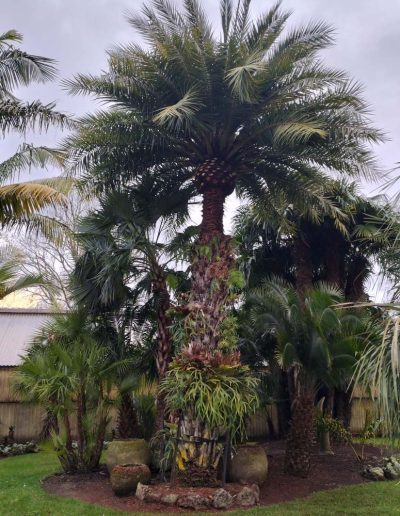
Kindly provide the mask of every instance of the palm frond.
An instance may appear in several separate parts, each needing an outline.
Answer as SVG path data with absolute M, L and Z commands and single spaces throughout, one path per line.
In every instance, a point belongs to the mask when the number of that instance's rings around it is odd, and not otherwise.
M 46 147 L 37 147 L 24 143 L 19 148 L 15 154 L 0 164 L 0 182 L 4 182 L 6 180 L 12 180 L 17 177 L 20 171 L 26 169 L 30 169 L 33 167 L 37 167 L 44 168 L 48 165 L 56 167 L 63 167 L 65 156 L 63 152 L 59 150 Z

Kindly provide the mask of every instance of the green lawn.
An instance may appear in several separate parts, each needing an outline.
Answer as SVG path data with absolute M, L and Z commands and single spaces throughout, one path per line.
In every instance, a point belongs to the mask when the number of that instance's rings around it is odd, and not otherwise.
M 47 495 L 40 486 L 40 479 L 57 470 L 58 466 L 57 459 L 52 451 L 43 451 L 38 454 L 28 455 L 5 459 L 0 461 L 0 515 L 20 516 L 31 515 L 66 515 L 70 516 L 93 515 L 101 516 L 116 515 L 121 513 L 72 500 Z M 400 485 L 396 482 L 382 482 L 350 487 L 319 493 L 301 501 L 250 510 L 245 514 L 258 515 L 355 515 L 400 515 Z M 230 514 L 238 515 L 239 511 Z

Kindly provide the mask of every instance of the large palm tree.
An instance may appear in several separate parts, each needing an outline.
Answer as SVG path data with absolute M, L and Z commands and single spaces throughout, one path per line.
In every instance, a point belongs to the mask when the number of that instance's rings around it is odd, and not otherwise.
M 238 1 L 236 7 L 231 0 L 220 0 L 222 36 L 217 38 L 199 0 L 185 0 L 183 10 L 179 11 L 166 0 L 154 0 L 151 6 L 144 5 L 141 16 L 133 15 L 128 19 L 146 42 L 146 47 L 133 44 L 118 47 L 109 52 L 109 71 L 101 76 L 79 75 L 67 84 L 73 94 L 90 94 L 107 102 L 111 109 L 83 119 L 79 134 L 67 142 L 75 169 L 89 171 L 93 182 L 101 188 L 110 188 L 121 182 L 126 184 L 150 168 L 177 185 L 192 184 L 196 194 L 202 196 L 202 220 L 200 234 L 192 256 L 192 290 L 186 307 L 187 317 L 188 344 L 215 349 L 221 339 L 221 330 L 230 298 L 230 276 L 234 263 L 232 241 L 224 234 L 223 221 L 225 199 L 236 189 L 238 195 L 264 199 L 267 205 L 274 196 L 284 195 L 291 201 L 306 203 L 315 196 L 315 186 L 322 180 L 316 166 L 351 175 L 369 175 L 376 165 L 366 145 L 381 140 L 379 132 L 370 127 L 359 86 L 348 79 L 344 73 L 324 66 L 318 58 L 318 52 L 332 44 L 332 29 L 321 22 L 284 32 L 289 13 L 282 11 L 279 2 L 253 22 L 249 15 L 251 0 Z
M 13 90 L 21 86 L 27 86 L 33 82 L 44 82 L 54 79 L 56 72 L 53 60 L 43 57 L 29 54 L 14 45 L 22 41 L 22 37 L 16 30 L 10 30 L 0 35 L 0 128 L 4 137 L 12 131 L 23 135 L 28 130 L 46 131 L 51 124 L 62 128 L 69 124 L 66 116 L 54 110 L 54 104 L 45 105 L 38 101 L 30 102 L 24 102 L 17 99 L 13 94 Z M 21 170 L 31 167 L 44 167 L 48 164 L 59 167 L 63 164 L 64 157 L 62 152 L 44 146 L 36 147 L 23 143 L 14 154 L 0 164 L 0 223 L 10 225 L 27 225 L 44 230 L 49 229 L 49 220 L 38 216 L 38 210 L 64 201 L 64 196 L 56 181 L 42 181 L 8 184 L 16 178 Z

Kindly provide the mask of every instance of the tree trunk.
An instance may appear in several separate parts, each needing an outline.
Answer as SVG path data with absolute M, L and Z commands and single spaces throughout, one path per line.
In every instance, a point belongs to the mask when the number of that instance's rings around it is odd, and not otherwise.
M 365 292 L 364 285 L 369 272 L 369 266 L 368 259 L 363 256 L 355 256 L 352 260 L 348 267 L 348 271 L 346 281 L 345 295 L 346 301 L 352 302 L 356 302 L 360 301 L 365 300 Z
M 172 338 L 170 328 L 171 324 L 171 320 L 168 312 L 171 307 L 170 298 L 167 286 L 165 274 L 161 267 L 155 262 L 152 268 L 153 279 L 152 284 L 153 291 L 156 297 L 157 307 L 157 327 L 158 345 L 155 353 L 155 357 L 158 375 L 158 380 L 161 381 L 165 376 L 167 372 L 169 364 L 172 358 Z M 162 393 L 158 391 L 156 403 L 155 431 L 161 430 L 164 424 L 165 410 L 165 401 Z
M 335 392 L 335 404 L 334 408 L 335 412 L 335 417 L 341 421 L 346 429 L 349 430 L 351 421 L 351 395 L 352 389 L 351 385 L 347 388 L 337 388 Z
M 289 377 L 286 372 L 281 370 L 279 374 L 279 381 L 277 407 L 278 418 L 279 436 L 281 439 L 287 436 L 291 412 L 291 404 L 288 381 Z
M 321 433 L 320 440 L 320 449 L 322 453 L 329 455 L 333 455 L 333 451 L 331 445 L 330 436 L 330 432 L 325 430 Z M 325 398 L 324 409 L 324 413 L 327 417 L 332 418 L 333 416 L 333 408 L 334 392 L 332 388 L 328 388 L 327 393 Z
M 218 189 L 213 189 L 203 192 L 203 218 L 200 236 L 193 253 L 192 262 L 192 286 L 187 307 L 188 313 L 185 323 L 187 332 L 189 336 L 189 345 L 195 349 L 204 348 L 209 351 L 215 350 L 218 346 L 221 335 L 222 324 L 226 316 L 226 309 L 229 303 L 229 276 L 234 263 L 230 237 L 223 235 L 223 217 L 225 193 Z
M 295 239 L 294 250 L 294 257 L 296 272 L 296 287 L 300 300 L 304 305 L 305 293 L 313 287 L 313 262 L 310 244 L 307 240 L 307 234 L 300 229 Z
M 118 436 L 123 439 L 133 438 L 137 436 L 137 423 L 135 409 L 134 409 L 132 397 L 130 393 L 123 393 L 120 397 L 120 403 L 118 409 L 118 423 L 117 428 Z
M 218 442 L 218 430 L 211 430 L 208 426 L 194 418 L 192 414 L 189 413 L 179 420 L 179 436 L 175 459 L 175 476 L 178 481 L 184 485 L 196 487 L 199 486 L 212 486 L 217 484 L 217 479 L 218 467 L 223 451 L 223 444 Z
M 71 452 L 73 451 L 72 442 L 72 436 L 70 423 L 69 416 L 67 412 L 65 412 L 63 416 L 63 420 L 66 434 L 66 442 L 65 446 L 67 451 Z
M 325 259 L 324 257 L 326 280 L 327 282 L 338 287 L 343 291 L 345 287 L 345 260 L 348 243 L 340 232 L 335 229 L 326 232 L 325 239 L 325 243 L 324 247 L 325 251 Z
M 307 477 L 310 467 L 310 461 L 311 449 L 314 437 L 314 392 L 307 388 L 308 381 L 300 367 L 292 367 L 288 372 L 288 382 L 290 397 L 292 401 L 290 427 L 287 439 L 285 461 L 285 472 L 296 476 Z M 302 224 L 296 236 L 294 248 L 294 257 L 296 272 L 296 289 L 301 305 L 305 306 L 307 292 L 313 288 L 313 261 L 310 243 L 307 240 L 307 224 Z
M 292 475 L 306 478 L 309 473 L 311 462 L 311 452 L 315 437 L 314 420 L 314 391 L 312 387 L 304 378 L 303 374 L 300 374 L 296 383 L 296 397 L 293 404 L 290 428 L 287 440 L 285 459 L 285 472 Z

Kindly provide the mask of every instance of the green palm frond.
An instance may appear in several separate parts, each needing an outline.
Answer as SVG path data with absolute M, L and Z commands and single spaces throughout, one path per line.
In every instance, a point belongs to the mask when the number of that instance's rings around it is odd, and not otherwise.
M 15 292 L 23 290 L 28 288 L 45 285 L 44 279 L 39 275 L 21 275 L 19 269 L 19 257 L 12 251 L 3 249 L 0 249 L 2 257 L 0 265 L 0 300 Z
M 29 129 L 45 131 L 51 126 L 57 126 L 61 128 L 69 127 L 73 126 L 73 122 L 64 114 L 54 110 L 55 103 L 46 104 L 36 101 L 28 103 L 24 103 L 18 100 L 10 99 L 6 100 L 0 100 L 0 129 L 3 135 L 13 130 L 20 132 L 24 132 Z
M 43 168 L 48 165 L 56 167 L 63 167 L 65 156 L 63 152 L 59 150 L 46 147 L 37 147 L 24 143 L 19 148 L 15 154 L 0 164 L 0 182 L 4 182 L 6 180 L 12 180 L 18 175 L 21 170 L 28 169 L 32 167 L 38 167 Z
M 167 126 L 170 130 L 179 132 L 184 127 L 190 125 L 190 119 L 194 117 L 195 113 L 201 109 L 202 103 L 199 99 L 199 95 L 194 91 L 189 90 L 176 104 L 162 108 L 153 118 L 153 121 L 157 124 Z

